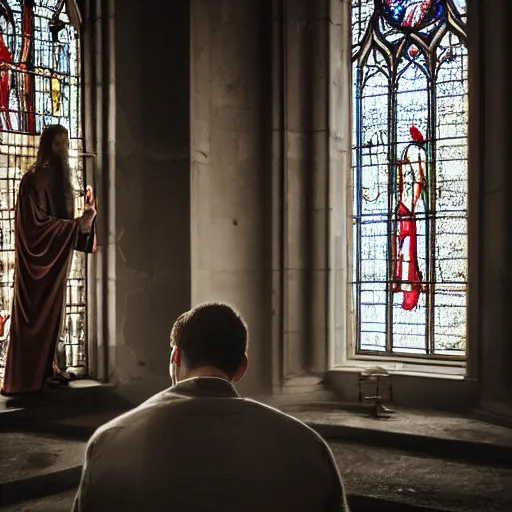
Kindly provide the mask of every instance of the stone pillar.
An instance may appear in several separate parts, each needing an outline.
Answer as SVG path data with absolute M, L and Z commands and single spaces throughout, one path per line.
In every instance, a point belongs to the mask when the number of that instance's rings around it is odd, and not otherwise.
M 283 207 L 283 267 L 283 373 L 285 381 L 312 375 L 322 376 L 327 368 L 328 274 L 328 215 L 329 93 L 329 62 L 328 43 L 330 19 L 328 1 L 290 0 L 282 3 L 283 74 L 283 120 L 274 129 L 283 133 L 283 187 L 281 199 Z
M 352 71 L 351 2 L 347 0 L 338 1 L 330 0 L 329 50 L 328 48 L 330 76 L 329 107 L 329 179 L 328 202 L 330 215 L 329 232 L 329 308 L 328 319 L 329 359 L 328 363 L 329 369 L 346 364 L 348 353 L 352 354 L 353 343 L 352 312 L 350 287 L 351 275 L 350 247 L 352 242 L 352 212 L 350 183 L 352 148 L 351 108 L 352 102 Z
M 103 85 L 99 94 L 97 116 L 101 121 L 97 138 L 99 156 L 97 182 L 99 197 L 100 248 L 97 264 L 100 283 L 97 290 L 100 319 L 97 331 L 99 344 L 108 339 L 108 351 L 110 382 L 119 384 L 120 391 L 137 401 L 169 385 L 169 334 L 174 320 L 190 306 L 190 253 L 189 36 L 189 2 L 185 0 L 159 3 L 156 10 L 136 0 L 111 1 L 103 3 L 113 6 L 103 17 L 110 17 L 110 23 L 102 26 L 103 38 L 102 53 L 109 63 L 103 67 Z
M 508 0 L 493 0 L 492 2 L 472 1 L 478 16 L 474 21 L 472 28 L 478 28 L 478 38 L 472 48 L 474 53 L 473 63 L 479 74 L 473 91 L 476 96 L 471 103 L 474 108 L 479 103 L 475 113 L 478 120 L 471 146 L 473 173 L 478 175 L 478 193 L 474 198 L 478 206 L 479 222 L 478 241 L 478 279 L 480 316 L 479 352 L 474 354 L 478 359 L 478 376 L 483 392 L 483 406 L 488 407 L 496 400 L 512 405 L 512 267 L 511 248 L 512 217 L 509 203 L 512 191 L 510 149 L 510 93 L 506 76 L 512 63 L 508 43 L 512 41 L 509 26 L 511 6 Z M 512 406 L 508 413 L 512 414 Z
M 247 321 L 250 329 L 250 363 L 247 375 L 240 383 L 241 392 L 256 394 L 269 391 L 270 381 L 270 263 L 269 188 L 271 168 L 264 124 L 266 111 L 263 90 L 264 68 L 261 34 L 264 3 L 259 0 L 191 0 L 191 217 L 192 303 L 197 304 L 206 301 L 226 301 L 236 306 Z
M 329 26 L 328 1 L 312 2 L 305 0 L 272 1 L 194 0 L 192 4 L 192 111 L 192 303 L 208 300 L 228 300 L 238 306 L 248 321 L 251 332 L 250 360 L 252 368 L 244 385 L 253 392 L 281 391 L 283 386 L 292 392 L 318 384 L 327 368 L 328 220 L 328 117 L 329 85 L 328 42 Z

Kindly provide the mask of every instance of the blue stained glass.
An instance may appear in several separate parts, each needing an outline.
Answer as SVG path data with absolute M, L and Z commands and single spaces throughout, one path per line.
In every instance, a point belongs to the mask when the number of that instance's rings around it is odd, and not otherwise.
M 398 25 L 403 28 L 414 29 L 419 29 L 426 26 L 435 21 L 441 20 L 444 16 L 445 12 L 443 0 L 381 0 L 384 12 L 390 23 L 394 25 Z
M 59 0 L 44 0 L 29 2 L 14 0 L 6 3 L 8 8 L 5 15 L 0 16 L 0 67 L 2 75 L 5 80 L 0 86 L 0 128 L 4 130 L 34 134 L 40 133 L 43 127 L 48 124 L 61 124 L 69 129 L 71 138 L 80 138 L 79 127 L 79 48 L 74 29 L 66 24 L 58 33 L 55 41 L 51 30 L 52 18 L 59 4 Z M 59 18 L 65 22 L 67 18 L 64 11 Z

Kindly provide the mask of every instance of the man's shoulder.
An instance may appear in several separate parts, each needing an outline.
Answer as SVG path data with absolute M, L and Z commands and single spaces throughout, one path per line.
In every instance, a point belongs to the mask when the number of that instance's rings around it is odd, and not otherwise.
M 281 426 L 282 430 L 291 434 L 294 434 L 306 442 L 309 441 L 314 444 L 323 446 L 327 446 L 322 437 L 313 429 L 297 418 L 274 407 L 268 405 L 256 400 L 248 398 L 243 398 L 244 402 L 251 405 L 258 413 L 261 417 L 261 419 L 270 422 L 275 426 Z
M 124 430 L 130 427 L 137 425 L 146 420 L 151 418 L 152 413 L 161 406 L 168 406 L 185 398 L 175 393 L 169 388 L 151 397 L 138 406 L 116 417 L 98 428 L 89 441 L 91 444 L 104 437 L 110 437 L 116 433 L 116 431 Z
M 300 443 L 318 447 L 321 451 L 327 445 L 320 435 L 300 420 L 276 408 L 250 398 L 230 398 L 231 407 L 240 413 L 251 417 L 251 421 L 255 426 L 264 424 L 272 429 L 276 435 L 294 439 Z M 169 388 L 153 396 L 140 405 L 110 421 L 98 429 L 90 440 L 91 445 L 101 438 L 113 439 L 122 431 L 126 433 L 135 431 L 151 423 L 160 410 L 165 409 L 169 418 L 174 405 L 178 406 L 183 402 L 189 400 L 187 396 L 180 394 Z M 179 408 L 175 412 L 180 415 Z

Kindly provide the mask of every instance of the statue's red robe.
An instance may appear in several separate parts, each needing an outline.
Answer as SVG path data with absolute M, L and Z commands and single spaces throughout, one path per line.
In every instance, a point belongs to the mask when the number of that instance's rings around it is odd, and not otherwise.
M 62 205 L 58 205 L 54 192 L 52 170 L 46 166 L 26 173 L 21 180 L 16 208 L 15 235 L 15 257 L 14 298 L 11 318 L 10 337 L 1 392 L 12 395 L 41 391 L 46 378 L 53 376 L 53 363 L 56 345 L 60 335 L 69 262 L 79 236 L 79 219 L 74 219 L 71 211 L 68 218 L 62 218 Z

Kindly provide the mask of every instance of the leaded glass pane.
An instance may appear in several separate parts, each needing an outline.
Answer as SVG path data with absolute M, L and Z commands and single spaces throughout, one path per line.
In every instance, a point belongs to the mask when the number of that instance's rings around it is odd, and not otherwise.
M 353 198 L 354 254 L 353 289 L 357 350 L 410 355 L 464 356 L 466 333 L 467 244 L 467 172 L 468 80 L 465 24 L 466 2 L 459 0 L 353 0 L 352 5 L 353 104 Z

